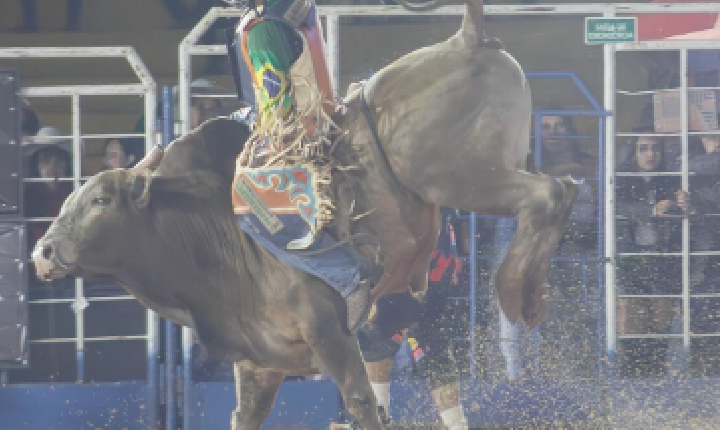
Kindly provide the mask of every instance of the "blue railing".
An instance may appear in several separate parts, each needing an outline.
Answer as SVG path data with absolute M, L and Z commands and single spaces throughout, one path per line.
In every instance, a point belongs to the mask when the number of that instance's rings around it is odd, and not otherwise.
M 169 320 L 165 320 L 165 416 L 165 425 L 166 429 L 177 429 L 177 419 L 178 415 L 177 406 L 177 376 L 175 359 L 176 355 L 175 352 L 177 348 L 175 334 L 177 330 L 176 324 Z M 175 137 L 174 128 L 174 119 L 173 114 L 174 108 L 173 87 L 165 85 L 163 89 L 162 110 L 163 114 L 162 127 L 162 138 L 163 146 L 168 146 Z

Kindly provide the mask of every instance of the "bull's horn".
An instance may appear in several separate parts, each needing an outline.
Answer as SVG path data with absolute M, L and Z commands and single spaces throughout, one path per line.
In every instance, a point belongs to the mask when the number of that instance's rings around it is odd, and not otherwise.
M 147 173 L 140 173 L 136 174 L 128 175 L 130 196 L 137 207 L 141 208 L 146 206 L 149 200 L 149 188 L 153 178 Z
M 158 144 L 153 147 L 144 157 L 138 164 L 129 170 L 140 172 L 147 170 L 154 171 L 159 165 L 163 158 L 164 154 L 164 147 Z

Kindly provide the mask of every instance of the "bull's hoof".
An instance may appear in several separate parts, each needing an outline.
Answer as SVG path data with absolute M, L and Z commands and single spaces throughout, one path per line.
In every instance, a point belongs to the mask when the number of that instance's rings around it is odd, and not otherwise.
M 522 309 L 522 314 L 523 320 L 527 328 L 531 329 L 541 322 L 545 313 L 546 303 L 549 293 L 549 285 L 543 282 L 540 286 L 535 288 L 533 292 L 526 297 L 524 297 Z
M 511 268 L 504 259 L 495 275 L 494 279 L 499 305 L 504 314 L 510 322 L 515 323 L 521 315 L 523 296 L 522 286 L 524 281 L 521 277 L 517 276 L 516 268 Z

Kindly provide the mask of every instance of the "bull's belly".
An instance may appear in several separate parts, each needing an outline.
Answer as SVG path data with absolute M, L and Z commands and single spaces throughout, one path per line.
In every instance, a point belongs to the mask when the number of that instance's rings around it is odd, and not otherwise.
M 524 170 L 529 149 L 529 138 L 526 132 L 520 130 L 518 139 L 509 140 L 504 136 L 486 136 L 479 134 L 476 138 L 452 139 L 454 128 L 449 127 L 447 136 L 428 133 L 423 137 L 395 143 L 405 146 L 401 152 L 396 146 L 396 151 L 388 155 L 389 163 L 399 183 L 427 203 L 469 210 L 474 208 L 462 206 L 462 202 L 471 194 L 492 184 L 500 184 L 512 177 L 519 168 Z M 459 131 L 454 135 L 463 136 L 463 132 Z
M 259 330 L 248 330 L 246 326 L 227 329 L 224 333 L 211 339 L 200 338 L 212 355 L 219 357 L 226 361 L 237 362 L 248 362 L 260 369 L 277 370 L 297 374 L 316 373 L 312 370 L 317 368 L 317 361 L 309 345 L 301 339 L 289 339 L 271 329 Z

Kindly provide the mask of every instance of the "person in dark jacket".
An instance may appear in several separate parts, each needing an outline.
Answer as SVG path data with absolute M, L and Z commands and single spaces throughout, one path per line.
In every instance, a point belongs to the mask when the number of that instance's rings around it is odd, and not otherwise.
M 663 137 L 655 135 L 641 135 L 635 139 L 630 159 L 618 169 L 615 194 L 617 222 L 625 227 L 618 229 L 618 251 L 648 255 L 622 256 L 618 259 L 617 286 L 618 290 L 617 309 L 617 335 L 640 335 L 668 333 L 672 320 L 679 311 L 677 299 L 656 295 L 679 295 L 682 290 L 682 283 L 678 276 L 681 271 L 681 258 L 658 254 L 681 251 L 682 218 L 688 211 L 688 194 L 682 190 L 680 176 L 665 173 L 665 143 Z M 665 365 L 657 365 L 663 356 L 659 351 L 667 348 L 667 341 L 663 339 L 623 339 L 620 348 L 629 363 L 633 363 L 633 369 L 645 366 L 643 371 L 658 375 L 663 374 Z
M 691 218 L 690 225 L 690 247 L 693 252 L 717 251 L 720 247 L 720 185 L 720 136 L 716 135 L 690 136 L 688 162 L 688 169 L 692 174 L 689 179 L 690 193 L 690 203 L 695 217 Z M 704 255 L 691 257 L 690 274 L 692 293 L 714 292 L 714 281 L 720 274 L 720 270 L 712 264 L 713 259 Z

